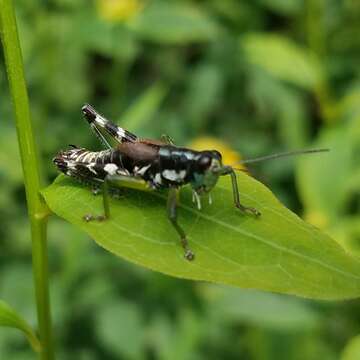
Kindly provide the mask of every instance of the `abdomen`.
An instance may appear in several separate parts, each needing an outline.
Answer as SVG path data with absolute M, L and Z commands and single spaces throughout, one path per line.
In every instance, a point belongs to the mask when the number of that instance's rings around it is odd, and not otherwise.
M 108 175 L 110 169 L 115 175 L 115 171 L 120 168 L 118 156 L 116 156 L 116 151 L 112 150 L 112 149 L 96 152 L 89 151 L 83 148 L 75 148 L 69 150 L 60 152 L 53 160 L 58 169 L 65 174 L 81 181 L 98 182 L 103 181 L 107 174 Z

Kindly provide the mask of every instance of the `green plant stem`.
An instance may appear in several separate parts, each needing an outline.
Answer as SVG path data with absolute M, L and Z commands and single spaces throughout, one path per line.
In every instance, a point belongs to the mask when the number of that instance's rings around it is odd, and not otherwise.
M 20 150 L 30 222 L 31 226 L 32 244 L 33 269 L 38 319 L 39 335 L 42 348 L 40 359 L 45 360 L 54 359 L 54 353 L 52 341 L 48 277 L 47 240 L 47 221 L 49 210 L 40 195 L 40 174 L 35 141 L 31 122 L 28 95 L 25 82 L 23 64 L 17 29 L 16 20 L 12 0 L 0 0 L 0 16 L 1 32 L 10 90 L 13 102 L 18 139 Z
M 325 1 L 321 0 L 306 0 L 306 15 L 305 26 L 307 34 L 307 39 L 308 45 L 312 52 L 316 55 L 322 65 L 326 54 L 326 38 L 324 22 L 324 14 L 326 7 Z M 321 112 L 325 122 L 328 124 L 334 123 L 338 118 L 338 109 L 333 105 L 335 102 L 333 98 L 332 91 L 325 73 L 323 71 L 321 81 L 316 85 L 315 94 L 318 100 Z M 321 67 L 325 69 L 325 66 Z

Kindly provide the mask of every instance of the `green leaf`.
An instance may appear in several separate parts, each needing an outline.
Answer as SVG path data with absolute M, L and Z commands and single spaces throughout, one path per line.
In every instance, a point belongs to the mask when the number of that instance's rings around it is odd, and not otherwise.
M 274 34 L 251 34 L 242 37 L 240 43 L 246 58 L 249 62 L 262 68 L 275 77 L 294 84 L 305 89 L 312 89 L 322 81 L 322 76 L 321 69 L 315 56 L 311 55 L 309 51 L 299 46 L 295 43 L 285 37 Z
M 41 348 L 41 345 L 33 330 L 21 316 L 17 314 L 17 312 L 8 305 L 4 301 L 0 300 L 0 326 L 9 327 L 18 329 L 24 333 L 35 352 L 40 352 Z
M 358 360 L 360 357 L 360 335 L 353 337 L 346 346 L 341 356 L 341 360 Z
M 75 38 L 81 48 L 83 46 L 87 49 L 98 52 L 105 56 L 112 56 L 115 58 L 121 59 L 124 61 L 131 61 L 136 56 L 139 49 L 133 34 L 121 26 L 117 26 L 110 22 L 104 21 L 98 18 L 90 11 L 81 11 L 73 26 L 75 28 L 73 31 Z
M 202 42 L 211 40 L 216 37 L 219 31 L 219 27 L 215 21 L 203 11 L 192 5 L 183 3 L 163 2 L 154 2 L 148 6 L 141 13 L 128 23 L 129 28 L 140 35 L 142 38 L 165 44 L 184 44 L 192 42 Z
M 190 124 L 193 129 L 197 131 L 204 128 L 205 122 L 209 119 L 211 114 L 219 103 L 219 99 L 221 99 L 223 87 L 223 80 L 224 80 L 219 68 L 213 65 L 206 64 L 196 67 L 189 78 L 188 85 L 188 89 L 184 101 L 185 116 L 187 116 L 191 119 Z
M 233 203 L 230 178 L 223 178 L 212 192 L 213 206 L 204 203 L 203 211 L 197 211 L 192 204 L 190 189 L 186 187 L 181 191 L 179 210 L 179 222 L 187 232 L 190 244 L 197 256 L 193 262 L 186 261 L 176 233 L 166 217 L 166 194 L 158 192 L 147 192 L 125 189 L 120 199 L 112 199 L 110 203 L 112 214 L 111 219 L 102 223 L 94 222 L 87 223 L 82 220 L 83 215 L 90 213 L 102 214 L 102 196 L 95 196 L 86 188 L 63 175 L 59 176 L 52 185 L 42 191 L 47 203 L 53 212 L 86 231 L 98 244 L 116 255 L 148 268 L 177 277 L 198 280 L 202 280 L 248 288 L 253 288 L 321 299 L 341 299 L 357 297 L 360 293 L 360 263 L 349 255 L 333 240 L 310 225 L 305 223 L 283 206 L 266 187 L 247 175 L 240 173 L 238 175 L 242 198 L 245 205 L 255 206 L 262 212 L 262 216 L 256 219 L 249 215 L 244 215 L 234 208 Z

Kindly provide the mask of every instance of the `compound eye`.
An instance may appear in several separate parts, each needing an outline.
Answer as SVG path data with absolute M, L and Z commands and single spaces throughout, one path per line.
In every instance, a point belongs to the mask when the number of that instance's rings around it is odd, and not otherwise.
M 211 157 L 207 155 L 203 155 L 203 157 L 202 155 L 199 161 L 200 166 L 204 168 L 208 167 L 209 166 L 210 166 L 211 161 Z

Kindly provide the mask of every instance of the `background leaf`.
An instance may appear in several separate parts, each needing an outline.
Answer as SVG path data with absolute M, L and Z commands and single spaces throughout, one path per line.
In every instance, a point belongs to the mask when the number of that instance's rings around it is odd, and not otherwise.
M 116 353 L 120 356 L 123 355 L 127 359 L 142 359 L 143 345 L 143 329 L 144 325 L 142 320 L 139 315 L 139 311 L 136 305 L 130 303 L 117 301 L 113 303 L 107 303 L 105 307 L 97 314 L 99 324 L 97 332 L 99 338 L 112 352 Z
M 314 147 L 323 146 L 332 149 L 319 165 L 315 158 L 299 159 L 297 169 L 297 181 L 300 195 L 305 206 L 305 218 L 314 225 L 325 230 L 349 251 L 359 254 L 359 237 L 360 221 L 355 206 L 360 188 L 358 164 L 360 123 L 358 117 L 323 131 Z M 331 183 L 326 179 L 331 178 Z
M 348 344 L 346 346 L 341 356 L 341 360 L 356 360 L 360 358 L 360 335 L 358 335 L 350 340 Z
M 321 161 L 317 161 L 316 157 L 310 157 L 299 159 L 298 172 L 298 183 L 300 192 L 304 203 L 308 211 L 321 213 L 325 215 L 329 218 L 334 218 L 339 212 L 343 211 L 343 208 L 349 195 L 349 190 L 346 185 L 350 178 L 353 171 L 353 167 L 356 166 L 353 162 L 352 150 L 353 146 L 349 129 L 340 127 L 330 129 L 326 132 L 315 146 L 322 146 L 330 148 L 330 152 Z M 333 181 L 330 183 L 326 180 L 329 175 Z M 334 192 L 338 195 L 336 197 L 332 196 Z
M 239 174 L 241 195 L 245 203 L 257 207 L 262 213 L 262 217 L 258 219 L 240 214 L 232 205 L 232 195 L 229 179 L 222 179 L 212 193 L 214 200 L 214 206 L 206 205 L 202 212 L 195 210 L 191 203 L 191 191 L 185 188 L 181 195 L 181 205 L 179 209 L 180 221 L 187 233 L 192 247 L 196 254 L 196 260 L 190 263 L 183 259 L 183 253 L 176 234 L 166 217 L 165 202 L 165 195 L 157 192 L 148 193 L 124 190 L 124 195 L 118 200 L 111 200 L 112 218 L 104 223 L 86 223 L 81 219 L 84 214 L 101 212 L 102 198 L 94 196 L 85 188 L 77 184 L 71 179 L 59 176 L 53 184 L 43 191 L 46 201 L 53 212 L 85 230 L 101 246 L 121 257 L 154 270 L 178 277 L 197 280 L 203 280 L 249 288 L 254 288 L 293 294 L 308 297 L 327 299 L 341 299 L 355 297 L 360 294 L 360 263 L 351 257 L 333 240 L 316 229 L 302 221 L 279 203 L 269 190 L 253 179 L 243 174 Z
M 128 23 L 129 28 L 139 34 L 142 38 L 151 40 L 156 42 L 168 44 L 182 44 L 190 42 L 202 42 L 211 40 L 219 33 L 219 27 L 215 21 L 208 15 L 195 6 L 188 3 L 183 3 L 155 1 L 144 9 L 141 13 Z
M 123 128 L 128 129 L 132 129 L 132 132 L 136 132 L 148 121 L 154 116 L 158 110 L 167 93 L 167 89 L 162 83 L 156 83 L 147 89 L 134 102 L 123 114 L 119 122 Z
M 213 317 L 217 317 L 223 321 L 229 321 L 233 323 L 240 322 L 245 322 L 256 326 L 260 326 L 267 329 L 272 329 L 287 333 L 314 329 L 319 327 L 321 319 L 318 313 L 307 304 L 297 298 L 269 293 L 231 288 L 219 287 L 204 285 L 203 290 L 209 297 L 209 310 L 213 315 Z
M 312 89 L 321 82 L 322 78 L 321 69 L 315 57 L 306 49 L 301 47 L 287 38 L 274 34 L 258 34 L 254 33 L 242 37 L 240 41 L 241 46 L 244 51 L 246 59 L 253 64 L 259 66 L 267 71 L 272 75 L 278 78 L 307 89 Z
M 260 0 L 260 1 L 263 5 L 271 10 L 272 10 L 281 14 L 287 14 L 292 15 L 301 11 L 303 5 L 302 0 Z
M 31 328 L 21 316 L 17 314 L 17 312 L 4 302 L 0 300 L 0 326 L 9 327 L 18 329 L 24 333 L 35 352 L 36 351 L 39 352 L 41 348 L 40 342 Z

